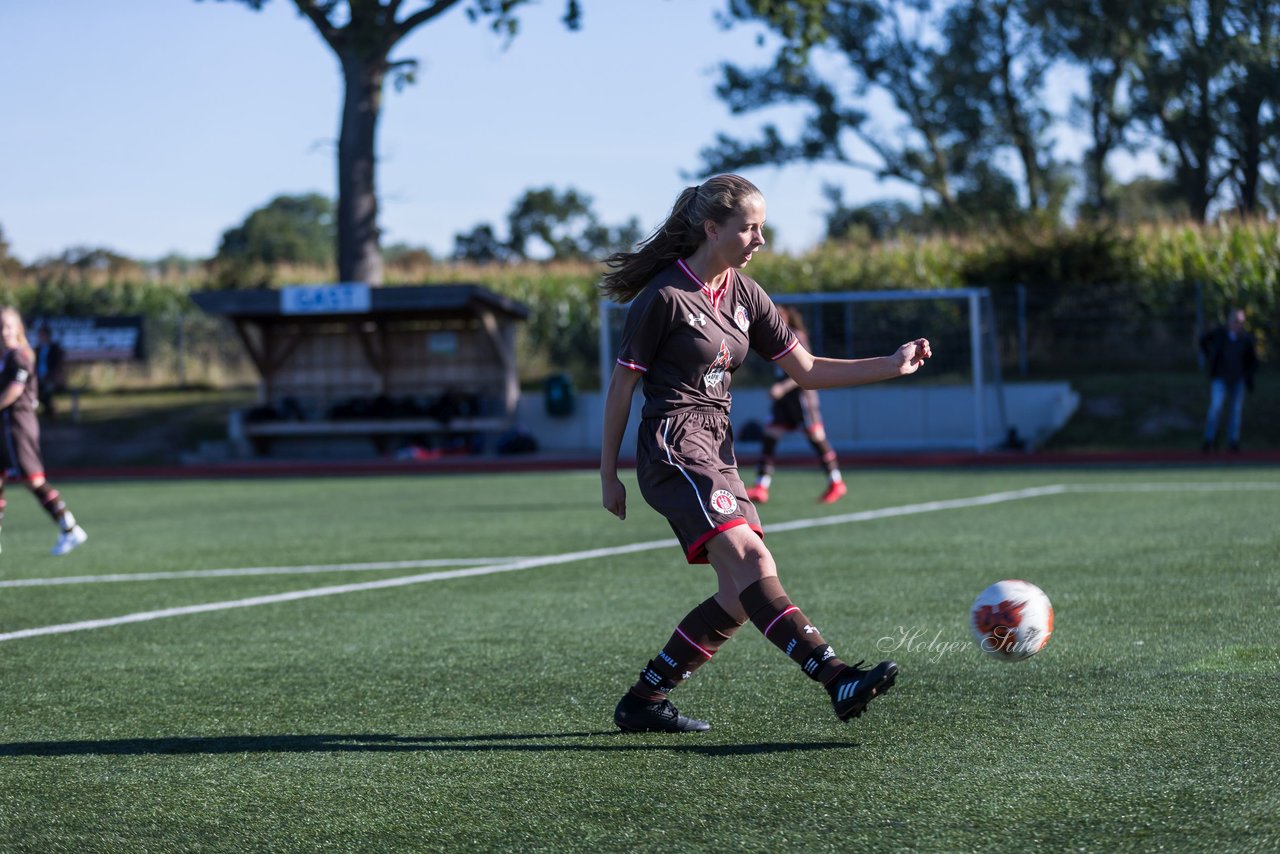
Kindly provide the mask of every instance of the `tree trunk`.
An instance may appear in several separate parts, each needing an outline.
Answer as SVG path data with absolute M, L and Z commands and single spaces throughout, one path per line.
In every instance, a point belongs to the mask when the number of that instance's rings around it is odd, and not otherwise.
M 1181 157 L 1179 182 L 1183 190 L 1185 200 L 1192 218 L 1199 223 L 1207 223 L 1209 206 L 1213 199 L 1213 194 L 1209 189 L 1210 178 L 1207 158 L 1212 154 L 1202 146 L 1193 144 L 1185 149 Z
M 1231 141 L 1236 151 L 1236 179 L 1239 209 L 1245 216 L 1253 216 L 1260 212 L 1259 198 L 1262 176 L 1264 133 L 1262 128 L 1263 112 L 1263 98 L 1257 93 L 1251 92 L 1237 101 L 1238 117 L 1232 130 L 1235 139 Z
M 1032 211 L 1039 211 L 1044 205 L 1046 195 L 1044 176 L 1038 157 L 1037 141 L 1033 137 L 1032 122 L 1023 110 L 1035 107 L 1025 107 L 1016 88 L 1014 69 L 1014 58 L 1011 46 L 1010 23 L 1011 10 L 1007 4 L 998 4 L 997 32 L 1000 48 L 999 60 L 995 76 L 1000 89 L 998 95 L 1004 115 L 1004 122 L 1015 150 L 1023 166 L 1028 198 L 1028 208 Z
M 1107 168 L 1107 159 L 1122 139 L 1122 127 L 1116 116 L 1116 96 L 1125 66 L 1117 60 L 1094 63 L 1089 73 L 1089 103 L 1092 145 L 1085 154 L 1085 205 L 1096 218 L 1105 218 L 1114 213 L 1114 205 L 1109 188 L 1110 178 Z
M 383 276 L 376 184 L 376 132 L 381 106 L 382 87 L 386 72 L 386 60 L 371 60 L 353 53 L 341 56 L 345 88 L 338 153 L 337 252 L 339 281 L 358 282 L 376 286 L 382 284 Z

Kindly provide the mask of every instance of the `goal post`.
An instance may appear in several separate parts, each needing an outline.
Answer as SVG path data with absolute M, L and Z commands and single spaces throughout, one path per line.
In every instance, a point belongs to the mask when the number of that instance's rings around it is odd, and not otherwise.
M 936 421 L 937 429 L 911 430 L 897 437 L 875 427 L 872 416 L 863 416 L 859 425 L 840 423 L 842 409 L 836 390 L 823 391 L 823 415 L 832 444 L 844 450 L 916 450 L 971 449 L 981 453 L 998 446 L 1006 440 L 1007 424 L 994 305 L 988 288 L 953 288 L 812 293 L 771 293 L 775 304 L 796 306 L 804 319 L 814 354 L 845 359 L 886 355 L 912 337 L 928 337 L 935 353 L 926 368 L 906 384 L 877 384 L 843 391 L 848 395 L 882 387 L 897 393 L 865 398 L 867 405 L 850 411 L 889 407 L 878 422 L 892 422 L 897 407 L 905 419 L 920 416 Z M 602 389 L 607 388 L 627 306 L 601 300 L 599 350 Z M 763 389 L 773 380 L 773 367 L 754 355 L 734 374 L 735 422 L 740 414 L 739 397 L 752 389 Z

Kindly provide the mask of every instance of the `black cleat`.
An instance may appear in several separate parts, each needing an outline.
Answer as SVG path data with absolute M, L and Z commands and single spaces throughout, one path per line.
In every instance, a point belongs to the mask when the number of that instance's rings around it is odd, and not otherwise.
M 680 714 L 670 701 L 647 702 L 628 693 L 619 702 L 615 710 L 614 723 L 624 732 L 664 732 L 671 733 L 708 731 L 711 727 L 708 722 L 689 718 Z
M 865 662 L 860 661 L 856 664 L 848 667 L 835 678 L 828 689 L 831 696 L 835 713 L 843 721 L 860 716 L 871 700 L 885 693 L 894 685 L 898 672 L 898 665 L 892 661 L 884 661 L 868 671 L 860 666 Z

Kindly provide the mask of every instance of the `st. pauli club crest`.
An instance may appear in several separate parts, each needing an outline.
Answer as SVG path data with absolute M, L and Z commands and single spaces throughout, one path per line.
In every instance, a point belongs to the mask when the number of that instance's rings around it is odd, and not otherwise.
M 730 515 L 736 512 L 737 508 L 737 502 L 732 493 L 727 490 L 721 489 L 713 492 L 710 497 L 709 502 L 709 509 L 716 513 L 723 515 Z

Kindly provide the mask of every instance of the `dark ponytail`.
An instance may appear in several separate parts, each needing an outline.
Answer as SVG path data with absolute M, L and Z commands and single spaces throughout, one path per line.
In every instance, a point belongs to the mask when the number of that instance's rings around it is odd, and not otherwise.
M 705 224 L 708 220 L 721 225 L 742 208 L 749 197 L 763 195 L 751 182 L 737 175 L 726 174 L 715 176 L 698 185 L 682 189 L 665 222 L 632 252 L 617 252 L 605 259 L 604 264 L 610 268 L 603 278 L 599 288 L 608 297 L 618 303 L 630 302 L 656 274 L 677 260 L 693 254 L 705 239 Z

